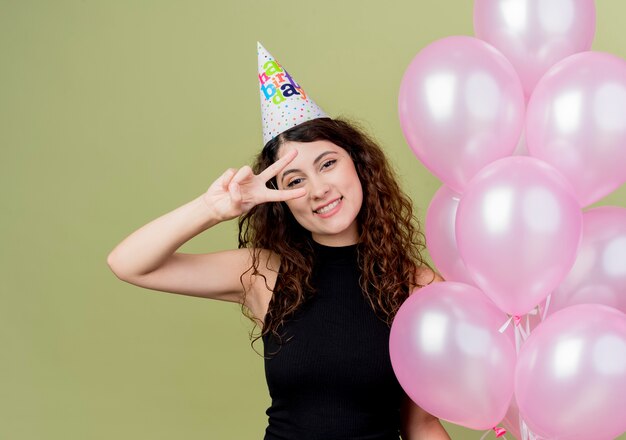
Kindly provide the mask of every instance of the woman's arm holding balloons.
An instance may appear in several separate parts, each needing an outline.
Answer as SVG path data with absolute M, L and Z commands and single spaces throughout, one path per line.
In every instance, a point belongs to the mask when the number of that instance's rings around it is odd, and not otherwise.
M 416 281 L 419 286 L 425 286 L 436 282 L 440 282 L 445 281 L 443 277 L 440 274 L 426 266 L 423 266 L 416 269 Z M 413 290 L 413 293 L 418 293 L 418 291 Z
M 444 427 L 440 423 L 439 419 L 425 411 L 413 402 L 406 394 L 401 410 L 401 436 L 403 440 L 451 440 Z
M 406 394 L 401 409 L 401 435 L 403 440 L 450 440 L 449 436 L 439 421 L 439 419 L 416 405 Z M 433 271 L 427 267 L 422 267 L 417 269 L 416 278 L 417 283 L 423 286 L 435 282 L 445 281 L 438 273 Z M 419 290 L 413 292 L 419 294 Z

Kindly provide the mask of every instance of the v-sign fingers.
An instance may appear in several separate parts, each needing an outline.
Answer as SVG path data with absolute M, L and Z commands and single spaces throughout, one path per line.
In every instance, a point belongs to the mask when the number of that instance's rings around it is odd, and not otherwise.
M 306 193 L 306 188 L 295 188 L 297 189 L 285 190 L 277 190 L 267 189 L 264 194 L 266 202 L 277 202 L 291 200 L 297 198 L 303 197 Z
M 297 156 L 298 152 L 295 148 L 291 151 L 290 151 L 260 173 L 259 176 L 266 182 L 276 175 L 281 171 Z
M 248 179 L 253 176 L 253 173 L 251 167 L 246 165 L 239 169 L 233 177 L 232 182 L 238 183 L 238 184 L 243 182 L 244 180 Z
M 236 170 L 232 168 L 229 168 L 229 169 L 225 171 L 221 177 L 222 181 L 222 187 L 224 191 L 228 191 L 228 187 L 232 179 L 236 172 Z

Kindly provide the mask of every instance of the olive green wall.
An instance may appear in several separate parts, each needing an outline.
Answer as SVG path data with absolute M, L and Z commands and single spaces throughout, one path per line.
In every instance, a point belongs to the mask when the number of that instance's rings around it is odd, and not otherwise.
M 0 173 L 3 207 L 0 326 L 0 438 L 13 440 L 122 439 L 261 439 L 268 400 L 261 359 L 248 345 L 249 324 L 236 305 L 142 289 L 119 281 L 106 265 L 107 254 L 124 237 L 142 225 L 198 196 L 226 167 L 246 165 L 261 146 L 259 100 L 256 82 L 256 40 L 261 41 L 328 113 L 361 119 L 384 145 L 422 217 L 439 183 L 414 157 L 402 138 L 396 111 L 397 92 L 403 71 L 416 53 L 431 41 L 451 35 L 472 35 L 472 3 L 464 0 L 393 2 L 319 0 L 307 2 L 243 1 L 186 1 L 0 0 Z M 595 50 L 626 56 L 626 3 L 622 0 L 598 0 Z M 180 251 L 198 253 L 234 247 L 236 226 L 233 221 L 206 232 L 182 247 Z M 454 439 L 478 439 L 481 433 L 446 425 Z M 598 203 L 626 206 L 625 186 Z

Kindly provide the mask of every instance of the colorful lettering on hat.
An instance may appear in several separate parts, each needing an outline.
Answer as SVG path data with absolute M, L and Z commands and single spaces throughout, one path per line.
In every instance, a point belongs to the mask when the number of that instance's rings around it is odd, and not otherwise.
M 328 117 L 306 93 L 303 89 L 286 70 L 259 42 L 257 47 L 258 63 L 258 75 L 261 103 L 264 144 L 287 129 L 309 120 L 322 117 Z

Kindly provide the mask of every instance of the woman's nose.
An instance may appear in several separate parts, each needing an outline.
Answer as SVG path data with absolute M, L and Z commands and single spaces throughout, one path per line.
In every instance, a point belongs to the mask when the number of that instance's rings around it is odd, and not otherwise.
M 327 183 L 320 179 L 310 181 L 310 193 L 312 197 L 316 199 L 320 199 L 324 197 L 329 191 L 330 187 Z

